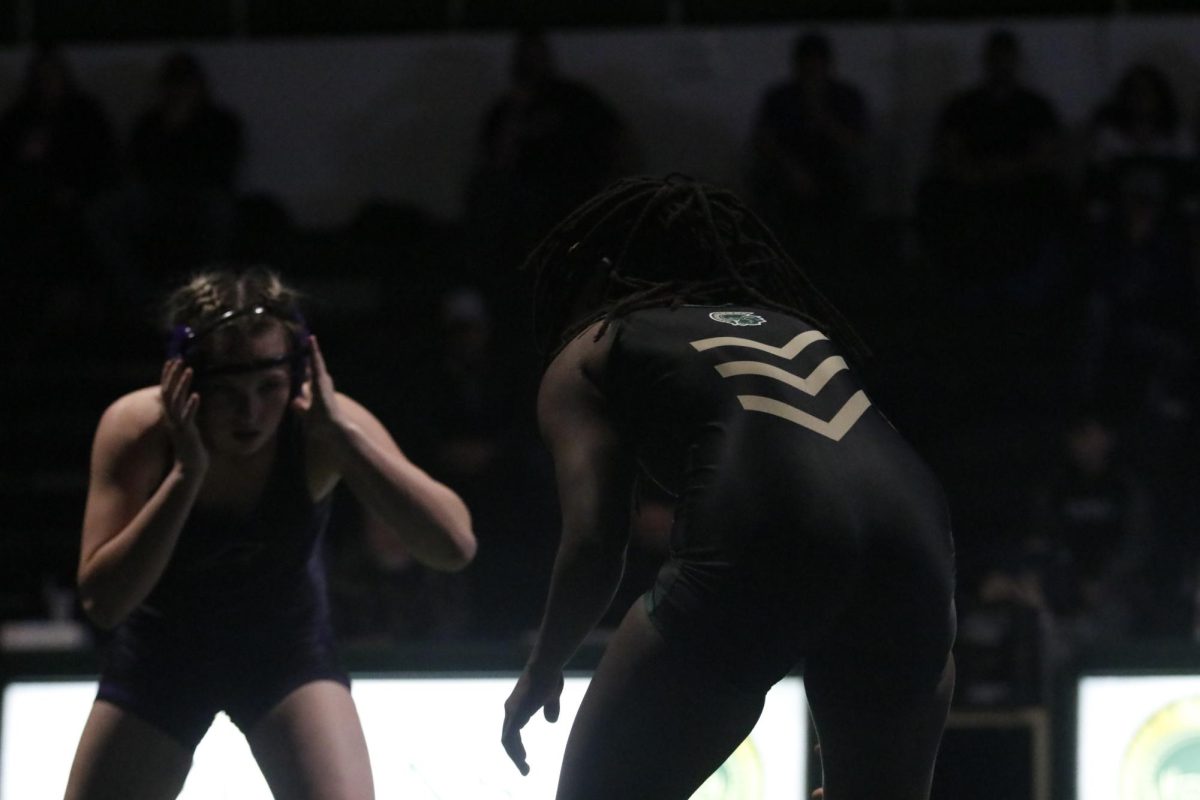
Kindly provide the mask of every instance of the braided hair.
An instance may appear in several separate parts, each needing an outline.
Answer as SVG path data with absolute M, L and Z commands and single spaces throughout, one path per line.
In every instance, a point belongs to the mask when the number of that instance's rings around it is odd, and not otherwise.
M 283 324 L 291 338 L 297 334 L 298 324 L 292 320 L 298 317 L 300 293 L 284 283 L 276 271 L 260 266 L 254 266 L 244 270 L 217 268 L 197 273 L 167 296 L 162 305 L 161 318 L 167 332 L 185 324 L 196 331 L 209 330 L 220 321 L 226 312 L 257 305 L 269 308 L 273 313 L 267 317 L 248 316 L 234 319 L 227 327 L 223 323 L 215 339 L 224 340 L 232 336 L 250 336 L 271 325 Z M 203 348 L 214 347 L 215 342 L 205 341 Z
M 675 174 L 664 177 L 634 177 L 621 179 L 583 204 L 553 228 L 528 256 L 522 268 L 534 272 L 533 328 L 537 346 L 546 364 L 571 340 L 596 320 L 604 320 L 596 336 L 601 337 L 612 321 L 635 310 L 661 305 L 743 303 L 794 315 L 834 335 L 856 355 L 866 355 L 866 347 L 838 310 L 819 292 L 765 224 L 730 191 Z

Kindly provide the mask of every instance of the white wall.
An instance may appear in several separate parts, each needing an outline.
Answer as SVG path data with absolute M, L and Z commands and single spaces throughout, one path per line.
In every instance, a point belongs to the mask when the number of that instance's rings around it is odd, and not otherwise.
M 415 203 L 443 216 L 455 216 L 470 166 L 479 116 L 506 84 L 508 36 L 490 33 L 311 40 L 200 42 L 187 44 L 206 64 L 219 97 L 244 117 L 249 140 L 242 186 L 279 195 L 302 223 L 323 225 L 340 223 L 365 197 L 378 196 Z M 988 20 L 965 23 L 847 24 L 823 26 L 834 42 L 841 73 L 864 90 L 876 121 L 873 200 L 880 209 L 907 210 L 914 180 L 923 169 L 933 117 L 945 95 L 975 79 L 981 37 L 998 23 L 1015 30 L 1024 44 L 1028 80 L 1051 96 L 1068 124 L 1077 129 L 1131 58 L 1148 58 L 1168 70 L 1190 116 L 1200 87 L 1200 15 L 1186 17 L 1040 20 Z M 761 90 L 787 73 L 789 43 L 799 28 L 788 26 L 718 30 L 674 29 L 564 32 L 552 36 L 564 73 L 591 83 L 612 102 L 632 128 L 647 172 L 682 171 L 738 186 L 747 131 Z M 123 134 L 148 96 L 156 61 L 176 44 L 79 46 L 67 51 L 83 83 L 104 101 Z M 19 81 L 26 51 L 0 50 L 0 96 L 9 97 Z

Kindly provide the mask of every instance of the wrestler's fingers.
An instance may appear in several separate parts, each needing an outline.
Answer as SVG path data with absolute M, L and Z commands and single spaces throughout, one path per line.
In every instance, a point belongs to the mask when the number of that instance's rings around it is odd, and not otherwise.
M 327 374 L 327 368 L 316 335 L 310 335 L 308 340 L 310 349 L 310 356 L 313 366 L 314 374 L 314 378 Z
M 562 676 L 560 675 L 557 688 L 548 695 L 544 703 L 543 712 L 545 719 L 550 722 L 556 722 L 559 717 L 561 705 L 560 698 L 564 683 Z
M 189 367 L 184 367 L 172 374 L 170 390 L 169 409 L 174 418 L 179 419 L 183 416 L 184 410 L 188 400 L 194 371 Z
M 194 424 L 200 403 L 200 395 L 193 392 L 188 398 L 181 416 L 181 421 L 185 424 L 189 425 Z
M 517 724 L 517 717 L 506 714 L 501 739 L 502 744 L 509 757 L 523 775 L 528 775 L 529 768 L 526 758 L 526 753 L 520 733 L 521 724 Z
M 164 367 L 162 381 L 160 387 L 160 392 L 164 408 L 168 414 L 174 416 L 175 404 L 178 382 L 179 366 L 176 360 L 169 360 Z

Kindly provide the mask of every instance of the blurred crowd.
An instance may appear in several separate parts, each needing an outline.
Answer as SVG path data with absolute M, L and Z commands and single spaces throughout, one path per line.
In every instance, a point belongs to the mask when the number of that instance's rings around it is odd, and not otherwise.
M 816 30 L 795 36 L 787 80 L 762 88 L 743 169 L 744 194 L 794 257 L 858 327 L 875 354 L 863 365 L 878 402 L 942 475 L 951 499 L 960 557 L 960 701 L 1000 704 L 1042 701 L 1056 666 L 1088 649 L 1149 639 L 1192 640 L 1200 629 L 1200 549 L 1191 524 L 1200 517 L 1200 458 L 1196 457 L 1200 241 L 1199 129 L 1190 102 L 1200 87 L 1176 87 L 1153 63 L 1129 63 L 1107 97 L 1096 98 L 1079 160 L 1056 107 L 1021 66 L 1021 42 L 1011 31 L 995 29 L 980 44 L 979 80 L 943 102 L 910 215 L 868 210 L 872 110 L 860 90 L 839 75 L 832 41 Z M 437 575 L 420 568 L 347 499 L 340 500 L 328 552 L 341 634 L 348 642 L 515 637 L 536 625 L 558 533 L 551 477 L 532 414 L 539 369 L 528 333 L 528 277 L 516 270 L 524 254 L 564 213 L 616 177 L 640 171 L 636 126 L 596 89 L 561 72 L 547 38 L 535 31 L 514 37 L 508 91 L 482 108 L 459 220 L 440 219 L 420 208 L 374 200 L 338 229 L 305 230 L 276 197 L 239 192 L 245 122 L 222 104 L 200 61 L 185 51 L 171 54 L 159 66 L 156 97 L 122 141 L 100 102 L 82 89 L 63 50 L 44 46 L 31 55 L 21 89 L 0 115 L 0 250 L 10 302 L 0 321 L 0 348 L 9 378 L 0 394 L 6 421 L 0 485 L 8 510 L 0 553 L 0 620 L 75 615 L 70 599 L 91 429 L 107 401 L 156 375 L 162 342 L 149 311 L 156 296 L 189 271 L 212 262 L 269 263 L 310 292 L 311 315 L 339 386 L 379 410 L 410 457 L 460 492 L 474 511 L 480 548 L 476 565 L 460 575 Z M 623 603 L 644 589 L 663 554 L 671 520 L 670 498 L 650 495 L 640 501 Z

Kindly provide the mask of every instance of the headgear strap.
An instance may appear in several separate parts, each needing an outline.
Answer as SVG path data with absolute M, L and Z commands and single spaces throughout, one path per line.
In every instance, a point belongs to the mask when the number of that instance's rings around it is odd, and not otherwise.
M 167 358 L 178 358 L 199 371 L 191 355 L 198 344 L 218 330 L 242 318 L 269 316 L 291 325 L 291 352 L 285 356 L 273 359 L 263 359 L 247 364 L 205 371 L 209 374 L 240 372 L 268 368 L 290 362 L 292 381 L 291 391 L 293 395 L 298 395 L 304 378 L 304 359 L 308 352 L 310 332 L 304 318 L 297 308 L 285 313 L 264 303 L 237 309 L 228 309 L 207 325 L 197 330 L 186 324 L 177 325 L 172 329 L 167 348 Z

